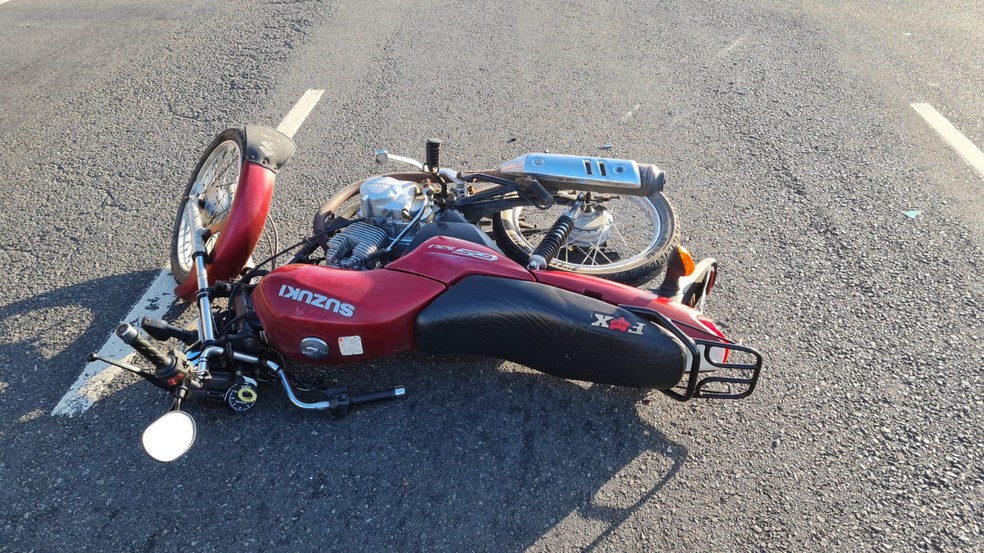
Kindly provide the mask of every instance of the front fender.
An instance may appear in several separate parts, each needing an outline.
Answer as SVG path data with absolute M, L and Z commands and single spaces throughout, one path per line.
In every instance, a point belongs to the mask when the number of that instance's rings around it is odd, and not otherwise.
M 296 149 L 295 145 L 287 136 L 273 129 L 256 126 L 246 126 L 245 159 L 233 203 L 224 226 L 218 235 L 207 264 L 208 281 L 210 285 L 219 280 L 228 280 L 238 276 L 252 254 L 261 236 L 272 199 L 276 175 Z M 176 296 L 191 301 L 197 288 L 197 275 L 194 268 L 189 275 L 175 290 Z

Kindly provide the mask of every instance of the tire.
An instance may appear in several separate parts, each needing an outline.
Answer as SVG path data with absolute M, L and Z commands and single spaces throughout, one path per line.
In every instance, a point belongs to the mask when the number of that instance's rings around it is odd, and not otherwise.
M 663 271 L 670 252 L 679 242 L 679 230 L 673 208 L 661 193 L 647 197 L 594 193 L 588 205 L 601 207 L 611 215 L 608 234 L 583 234 L 580 240 L 574 234 L 550 263 L 553 269 L 599 277 L 633 286 L 639 286 L 651 280 Z M 493 215 L 492 227 L 494 240 L 508 257 L 525 266 L 530 255 L 557 219 L 568 208 L 575 193 L 555 194 L 556 204 L 549 209 L 541 211 L 531 207 L 516 208 Z M 598 241 L 590 243 L 596 236 Z
M 178 284 L 183 283 L 193 268 L 193 248 L 187 230 L 191 222 L 187 221 L 186 206 L 189 198 L 195 197 L 200 205 L 203 225 L 214 230 L 206 244 L 206 252 L 210 255 L 220 231 L 229 219 L 244 162 L 245 134 L 241 129 L 229 129 L 219 134 L 210 145 L 196 166 L 180 203 L 172 234 L 170 263 L 172 274 Z
M 358 212 L 361 204 L 360 188 L 362 181 L 347 186 L 330 198 L 319 210 L 316 214 L 313 221 L 313 231 L 319 243 L 323 248 L 327 248 L 329 236 L 322 235 L 329 221 L 335 217 L 342 217 L 351 218 Z

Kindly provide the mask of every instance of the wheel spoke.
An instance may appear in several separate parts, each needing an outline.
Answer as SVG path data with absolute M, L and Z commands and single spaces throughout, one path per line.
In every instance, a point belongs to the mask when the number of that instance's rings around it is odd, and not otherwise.
M 189 201 L 198 201 L 203 206 L 201 210 L 202 224 L 213 236 L 217 236 L 225 227 L 239 182 L 241 163 L 241 151 L 237 143 L 231 140 L 218 145 L 205 161 L 189 192 Z M 184 271 L 190 271 L 194 246 L 188 235 L 192 224 L 186 217 L 186 213 L 182 212 L 180 226 L 175 249 L 178 254 L 178 264 Z M 207 251 L 214 243 L 213 239 L 206 246 Z
M 597 195 L 592 199 L 596 210 L 585 209 L 583 229 L 564 245 L 564 253 L 557 255 L 551 265 L 563 270 L 603 275 L 630 270 L 653 262 L 664 245 L 660 245 L 660 236 L 664 234 L 663 208 L 659 207 L 661 201 L 642 197 L 618 195 L 610 196 Z M 501 228 L 506 238 L 527 254 L 536 248 L 561 212 L 567 209 L 559 199 L 554 208 L 543 211 L 535 211 L 530 208 L 514 208 L 500 214 Z
M 626 248 L 630 247 L 628 242 L 624 235 L 621 232 L 617 223 L 613 222 L 612 227 L 613 233 L 617 235 L 621 239 L 622 243 Z
M 601 242 L 601 236 L 599 236 L 597 241 L 595 244 L 595 249 L 596 253 L 594 259 L 598 259 L 597 258 L 598 253 L 604 257 L 608 264 L 612 264 L 613 261 L 602 251 Z

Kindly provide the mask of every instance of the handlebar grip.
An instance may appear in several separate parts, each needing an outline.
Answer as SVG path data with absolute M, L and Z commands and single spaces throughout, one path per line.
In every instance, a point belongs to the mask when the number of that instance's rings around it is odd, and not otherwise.
M 116 330 L 117 336 L 150 362 L 159 370 L 166 370 L 172 368 L 174 364 L 174 358 L 169 354 L 164 353 L 155 346 L 148 340 L 142 336 L 134 326 L 124 323 L 119 326 Z
M 436 172 L 440 162 L 440 147 L 442 143 L 441 139 L 431 138 L 426 141 L 426 164 L 429 170 Z
M 172 325 L 161 319 L 148 317 L 143 317 L 141 321 L 141 328 L 150 336 L 156 340 L 163 341 L 174 338 L 179 340 L 186 345 L 191 345 L 199 339 L 196 331 L 183 329 L 176 326 Z
M 354 405 L 399 398 L 404 397 L 406 393 L 405 388 L 401 386 L 392 389 L 362 394 L 350 395 L 350 403 Z
M 539 201 L 539 205 L 545 208 L 554 205 L 554 200 L 553 195 L 535 179 L 529 178 L 526 183 L 525 191 L 532 193 Z

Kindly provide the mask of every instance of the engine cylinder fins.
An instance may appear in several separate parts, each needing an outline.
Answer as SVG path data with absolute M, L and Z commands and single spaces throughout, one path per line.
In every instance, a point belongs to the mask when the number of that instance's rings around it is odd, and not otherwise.
M 346 266 L 352 263 L 364 263 L 367 258 L 377 251 L 385 247 L 389 239 L 385 231 L 365 222 L 358 221 L 349 225 L 341 232 L 329 239 L 326 251 L 326 263 L 332 266 Z

